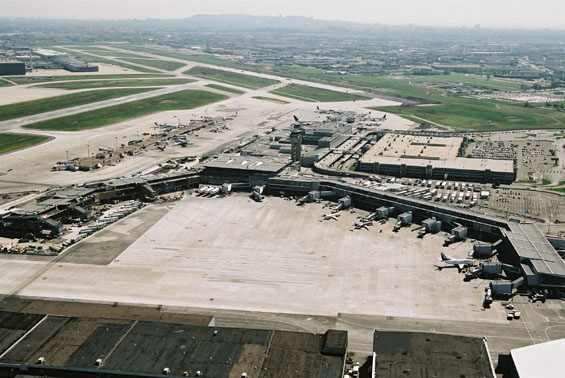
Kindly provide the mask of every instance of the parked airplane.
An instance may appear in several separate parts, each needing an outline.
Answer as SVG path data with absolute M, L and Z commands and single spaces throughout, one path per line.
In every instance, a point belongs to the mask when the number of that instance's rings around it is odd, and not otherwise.
M 457 266 L 460 273 L 463 268 L 470 266 L 474 266 L 476 264 L 476 260 L 467 258 L 468 259 L 457 259 L 447 256 L 443 253 L 441 253 L 441 262 L 445 264 Z M 447 266 L 437 266 L 438 270 L 440 270 L 446 267 Z
M 354 225 L 355 229 L 359 229 L 364 228 L 368 230 L 368 226 L 372 225 L 372 220 L 368 220 L 364 219 L 366 220 L 362 220 L 355 222 L 354 221 Z
M 324 214 L 322 219 L 319 221 L 321 222 L 325 220 L 327 220 L 332 219 L 337 221 L 339 219 L 337 219 L 340 215 L 340 213 L 338 211 L 337 213 L 329 214 Z
M 320 106 L 316 106 L 318 113 L 323 114 L 332 114 L 336 113 L 336 111 L 332 109 L 322 109 L 318 107 Z
M 298 124 L 306 126 L 311 125 L 316 125 L 321 124 L 321 121 L 307 120 L 309 121 L 300 120 L 297 116 L 293 115 L 295 122 L 299 123 Z

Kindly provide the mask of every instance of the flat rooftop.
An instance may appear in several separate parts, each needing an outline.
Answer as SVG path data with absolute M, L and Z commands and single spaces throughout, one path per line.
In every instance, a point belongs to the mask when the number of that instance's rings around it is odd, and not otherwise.
M 288 156 L 283 159 L 276 159 L 272 157 L 262 157 L 234 155 L 222 155 L 210 162 L 204 164 L 204 168 L 211 168 L 228 169 L 242 171 L 252 171 L 268 173 L 278 173 L 288 165 Z
M 200 370 L 204 377 L 226 378 L 239 377 L 245 371 L 253 377 L 275 378 L 314 377 L 341 378 L 347 344 L 347 331 L 328 331 L 324 334 L 236 328 L 215 327 L 136 320 L 54 316 L 1 311 L 0 316 L 0 362 L 12 364 L 35 364 L 39 357 L 45 357 L 45 365 L 79 368 L 96 368 L 95 361 L 102 358 L 101 369 L 140 373 L 159 374 L 168 366 L 172 375 L 181 376 L 186 371 L 192 377 Z
M 412 157 L 423 158 L 428 158 L 434 160 L 448 160 L 456 158 L 463 141 L 463 137 L 444 137 L 387 133 L 367 152 L 372 155 L 384 157 L 403 157 L 407 158 Z
M 541 343 L 511 350 L 511 355 L 518 374 L 520 378 L 534 377 L 555 378 L 563 377 L 563 364 L 562 360 L 565 349 L 565 338 Z
M 482 338 L 422 332 L 388 331 L 375 330 L 373 348 L 377 355 L 376 370 L 376 376 L 393 378 L 408 377 L 424 378 L 431 377 L 443 378 L 464 377 L 469 378 L 474 377 L 481 378 L 494 376 L 489 358 L 488 351 Z
M 466 158 L 457 156 L 463 138 L 457 137 L 420 136 L 397 134 L 386 134 L 380 140 L 363 155 L 359 161 L 366 164 L 377 163 L 388 165 L 400 165 L 404 164 L 408 166 L 425 167 L 431 164 L 434 168 L 447 169 L 458 169 L 482 171 L 489 169 L 494 172 L 514 173 L 514 162 L 511 160 Z
M 520 257 L 520 259 L 529 260 L 538 273 L 542 274 L 558 276 L 565 278 L 565 263 L 557 252 L 537 226 L 533 223 L 521 224 L 509 222 L 510 231 L 504 231 L 508 239 L 517 253 Z

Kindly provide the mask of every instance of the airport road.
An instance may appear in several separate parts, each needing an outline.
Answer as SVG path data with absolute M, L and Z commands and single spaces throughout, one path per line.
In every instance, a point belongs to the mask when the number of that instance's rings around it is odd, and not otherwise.
M 367 96 L 371 98 L 375 96 L 365 92 L 347 88 L 325 84 L 318 83 L 295 79 L 269 74 L 259 73 L 252 71 L 243 70 L 215 65 L 202 63 L 181 59 L 165 57 L 148 53 L 135 51 L 134 53 L 145 57 L 157 59 L 168 60 L 188 64 L 183 70 L 187 70 L 193 66 L 199 66 L 212 68 L 230 72 L 239 73 L 280 81 L 283 85 L 292 84 L 306 85 L 314 87 L 326 89 L 339 92 L 357 94 Z M 133 51 L 112 46 L 101 45 L 102 47 L 119 52 L 130 53 Z M 399 104 L 400 103 L 390 101 L 395 104 Z M 162 50 L 166 52 L 171 50 Z

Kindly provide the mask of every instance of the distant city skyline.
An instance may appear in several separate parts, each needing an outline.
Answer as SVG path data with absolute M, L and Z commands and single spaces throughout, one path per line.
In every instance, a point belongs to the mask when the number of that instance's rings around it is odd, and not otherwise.
M 325 20 L 336 20 L 375 24 L 404 25 L 410 24 L 426 26 L 472 27 L 476 25 L 488 28 L 509 28 L 540 29 L 547 28 L 565 30 L 565 0 L 540 0 L 534 3 L 529 0 L 398 0 L 385 2 L 376 0 L 350 0 L 346 1 L 324 0 L 290 0 L 280 1 L 256 0 L 210 0 L 205 2 L 189 0 L 0 0 L 1 17 L 21 17 L 55 19 L 142 19 L 151 18 L 174 19 L 189 17 L 200 14 L 244 14 L 260 16 L 302 16 Z

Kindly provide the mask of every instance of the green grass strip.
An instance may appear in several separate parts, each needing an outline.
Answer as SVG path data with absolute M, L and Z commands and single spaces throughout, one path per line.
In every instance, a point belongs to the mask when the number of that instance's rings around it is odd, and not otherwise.
M 23 127 L 28 128 L 47 130 L 75 131 L 100 127 L 159 112 L 173 110 L 183 110 L 195 108 L 229 98 L 227 96 L 210 92 L 199 90 L 184 90 L 181 91 L 130 102 L 67 116 L 31 124 Z
M 20 149 L 41 143 L 48 139 L 48 137 L 39 135 L 21 134 L 0 133 L 0 154 L 2 154 Z
M 15 85 L 10 82 L 2 78 L 0 78 L 0 87 L 11 86 Z
M 178 62 L 172 61 L 144 58 L 123 58 L 123 60 L 133 63 L 140 64 L 145 66 L 149 66 L 155 68 L 169 71 L 173 71 L 182 67 L 186 65 L 186 64 Z
M 118 89 L 98 90 L 88 91 L 58 96 L 50 97 L 42 99 L 0 106 L 0 121 L 23 117 L 56 110 L 97 102 L 144 92 L 156 89 L 154 88 L 130 88 L 128 89 Z
M 90 75 L 73 75 L 51 76 L 25 76 L 3 77 L 6 79 L 14 82 L 20 85 L 50 82 L 60 81 L 83 80 L 110 79 L 142 78 L 160 78 L 173 77 L 172 75 L 162 74 L 118 74 L 114 75 L 104 74 L 94 74 Z
M 207 79 L 225 83 L 251 89 L 258 89 L 277 83 L 277 80 L 268 79 L 250 75 L 221 70 L 205 67 L 196 66 L 184 72 L 186 74 Z
M 353 101 L 367 98 L 356 95 L 335 91 L 303 85 L 291 84 L 273 91 L 271 93 L 277 94 L 283 96 L 301 99 L 307 101 L 333 102 L 344 101 Z
M 138 87 L 161 86 L 166 86 L 186 84 L 196 81 L 195 80 L 188 79 L 133 79 L 131 80 L 114 80 L 116 81 L 109 80 L 81 81 L 53 83 L 40 85 L 41 87 L 67 89 L 67 90 L 82 89 L 104 88 L 111 87 Z
M 204 86 L 211 88 L 223 91 L 237 94 L 241 94 L 245 93 L 244 91 L 237 89 L 229 87 L 227 87 L 215 84 L 208 84 Z

